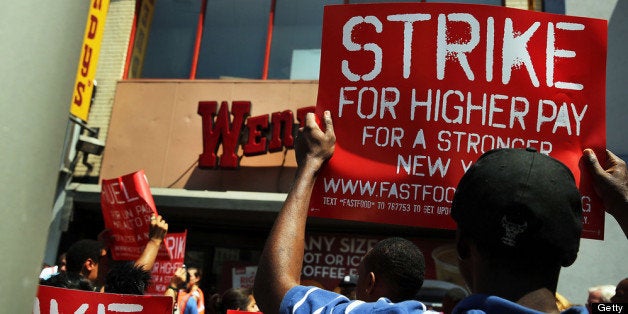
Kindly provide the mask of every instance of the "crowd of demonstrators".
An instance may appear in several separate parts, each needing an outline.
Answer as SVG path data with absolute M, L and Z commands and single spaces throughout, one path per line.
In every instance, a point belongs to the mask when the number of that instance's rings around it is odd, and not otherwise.
M 236 310 L 246 312 L 260 312 L 251 289 L 249 288 L 231 288 L 220 294 L 215 294 L 210 297 L 208 307 L 208 313 L 213 314 L 226 314 L 228 310 Z
M 139 258 L 135 261 L 112 263 L 107 253 L 108 239 L 99 240 L 85 239 L 77 241 L 70 246 L 65 255 L 66 263 L 66 270 L 39 282 L 44 285 L 75 289 L 115 293 L 137 294 L 141 295 L 150 283 L 150 272 L 154 264 L 160 246 L 168 230 L 168 223 L 160 216 L 152 216 L 150 223 L 149 240 Z
M 565 305 L 557 301 L 556 289 L 561 268 L 573 264 L 578 253 L 582 226 L 581 200 L 573 175 L 567 167 L 558 161 L 533 149 L 497 149 L 484 153 L 468 170 L 459 181 L 453 200 L 451 214 L 456 224 L 456 246 L 460 271 L 472 294 L 468 296 L 451 295 L 452 302 L 442 306 L 445 313 L 587 313 L 586 307 Z M 375 311 L 394 312 L 429 313 L 424 304 L 414 298 L 422 286 L 425 270 L 425 261 L 421 250 L 408 240 L 395 237 L 382 240 L 366 253 L 358 267 L 358 277 L 352 297 L 314 287 L 299 285 L 303 260 L 308 205 L 318 173 L 334 153 L 335 136 L 330 112 L 324 112 L 322 130 L 313 114 L 309 113 L 295 141 L 297 169 L 293 184 L 269 234 L 259 263 L 254 285 L 259 307 L 251 289 L 231 289 L 222 294 L 211 295 L 207 312 L 223 314 L 228 310 L 274 313 L 303 313 L 348 311 L 363 313 Z M 149 241 L 137 261 L 110 263 L 105 242 L 88 239 L 78 240 L 65 252 L 65 262 L 59 261 L 58 268 L 42 272 L 41 284 L 83 290 L 142 295 L 150 282 L 150 272 L 169 226 L 161 216 L 152 216 Z M 628 169 L 625 162 L 607 150 L 605 164 L 601 165 L 592 150 L 585 148 L 581 162 L 582 170 L 591 174 L 595 190 L 601 198 L 608 213 L 614 217 L 628 238 Z M 199 268 L 177 268 L 165 295 L 172 297 L 175 308 L 181 314 L 205 313 L 204 295 L 198 285 L 202 277 Z M 628 302 L 628 278 L 619 281 L 612 294 L 590 289 L 588 304 L 596 302 Z M 47 272 L 59 272 L 50 277 Z
M 258 312 L 259 310 L 251 289 L 245 288 L 232 288 L 227 290 L 221 294 L 214 294 L 209 298 L 207 307 L 205 307 L 204 295 L 202 291 L 198 286 L 201 276 L 199 269 L 192 267 L 188 268 L 184 267 L 180 267 L 175 271 L 175 275 L 171 278 L 169 287 L 165 293 L 166 296 L 170 296 L 173 300 L 173 307 L 178 314 L 195 314 L 200 313 L 221 314 L 226 314 L 228 310 L 236 310 L 246 312 Z
M 559 161 L 530 149 L 497 149 L 483 154 L 461 179 L 456 190 L 452 206 L 452 216 L 456 224 L 456 247 L 459 258 L 459 268 L 472 295 L 460 301 L 452 313 L 532 313 L 559 312 L 556 297 L 556 288 L 561 267 L 567 267 L 576 260 L 582 228 L 582 211 L 581 200 L 572 172 Z M 393 302 L 388 298 L 368 299 L 370 275 L 363 261 L 360 265 L 357 292 L 358 301 L 353 301 L 339 294 L 314 287 L 307 287 L 299 285 L 303 255 L 308 205 L 318 173 L 334 152 L 335 136 L 330 113 L 325 111 L 323 119 L 324 130 L 319 127 L 313 113 L 308 114 L 295 142 L 297 169 L 295 179 L 267 240 L 258 267 L 254 289 L 261 311 L 268 313 L 308 313 L 350 311 L 354 313 L 381 312 L 403 312 L 422 313 L 426 307 L 420 302 L 411 300 Z M 607 164 L 600 165 L 592 150 L 586 149 L 583 153 L 582 168 L 592 174 L 595 190 L 604 202 L 606 209 L 619 223 L 628 236 L 628 172 L 625 162 L 607 150 Z M 585 306 L 572 306 L 562 313 L 587 313 Z M 371 284 L 380 284 L 380 275 L 373 272 L 375 280 Z M 389 297 L 389 290 L 379 296 Z

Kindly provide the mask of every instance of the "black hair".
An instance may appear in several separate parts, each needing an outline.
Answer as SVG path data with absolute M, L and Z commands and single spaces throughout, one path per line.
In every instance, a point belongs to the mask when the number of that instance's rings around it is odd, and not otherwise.
M 87 259 L 92 259 L 95 263 L 99 263 L 101 257 L 101 253 L 105 246 L 100 242 L 95 240 L 87 239 L 83 239 L 72 244 L 66 253 L 66 270 L 69 272 L 75 272 L 77 273 L 81 271 L 83 267 L 83 265 Z
M 249 296 L 252 295 L 252 290 L 248 288 L 232 288 L 225 291 L 222 295 L 218 294 L 212 295 L 209 301 L 211 313 L 220 314 L 225 314 L 229 310 L 240 310 L 244 311 L 249 304 Z
M 363 262 L 366 272 L 372 272 L 378 277 L 388 284 L 391 295 L 385 296 L 394 302 L 398 302 L 411 299 L 415 296 L 423 285 L 425 270 L 425 260 L 422 252 L 415 244 L 408 240 L 397 237 L 385 239 L 377 243 L 364 257 Z
M 78 273 L 70 272 L 61 272 L 45 280 L 40 280 L 41 285 L 57 287 L 71 289 L 89 291 L 95 291 L 95 286 L 87 279 L 82 276 Z
M 149 270 L 144 270 L 142 266 L 137 266 L 132 262 L 125 262 L 123 263 L 119 263 L 113 266 L 107 274 L 105 280 L 105 292 L 110 293 L 128 294 L 139 295 L 143 295 L 151 280 L 151 274 Z

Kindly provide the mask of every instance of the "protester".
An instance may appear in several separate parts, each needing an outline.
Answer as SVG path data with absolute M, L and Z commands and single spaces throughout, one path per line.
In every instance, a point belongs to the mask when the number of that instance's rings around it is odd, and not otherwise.
M 498 149 L 486 153 L 470 168 L 459 182 L 452 206 L 452 215 L 457 225 L 456 240 L 461 272 L 473 294 L 458 303 L 453 313 L 527 313 L 558 312 L 555 295 L 560 269 L 570 265 L 575 261 L 579 247 L 582 224 L 581 200 L 572 172 L 559 161 L 530 149 Z M 313 114 L 307 114 L 305 128 L 300 129 L 295 145 L 298 166 L 295 181 L 274 224 L 261 257 L 255 282 L 255 291 L 261 310 L 268 313 L 306 313 L 351 310 L 355 313 L 369 312 L 376 307 L 379 311 L 423 313 L 424 307 L 420 302 L 410 301 L 391 303 L 384 298 L 373 302 L 350 301 L 344 297 L 329 291 L 299 286 L 299 279 L 303 257 L 304 233 L 309 201 L 318 172 L 333 153 L 335 140 L 330 113 L 325 111 L 324 120 L 325 131 L 320 129 Z M 610 170 L 605 171 L 593 162 L 588 162 L 594 172 L 597 187 L 606 204 L 613 199 L 616 206 L 606 206 L 621 223 L 626 212 L 626 166 L 609 157 Z M 586 313 L 586 307 L 574 305 L 563 313 Z
M 184 265 L 176 270 L 174 275 L 170 280 L 170 284 L 164 295 L 172 297 L 174 306 L 180 314 L 190 314 L 205 313 L 205 307 L 204 294 L 197 284 L 200 282 L 202 275 L 199 269 L 192 267 L 188 269 Z
M 193 307 L 197 310 L 193 313 L 205 314 L 205 304 L 203 291 L 200 289 L 199 285 L 202 275 L 201 271 L 199 269 L 194 267 L 187 268 L 187 274 L 188 278 L 186 287 L 178 293 L 178 302 L 181 313 L 187 313 L 185 309 Z M 191 311 L 192 309 L 188 310 Z
M 62 288 L 79 290 L 88 291 L 96 291 L 96 288 L 91 281 L 86 278 L 79 273 L 75 272 L 69 272 L 61 272 L 45 280 L 40 280 L 41 285 L 57 287 Z
M 315 287 L 305 287 L 299 285 L 304 252 L 305 230 L 309 202 L 318 172 L 334 152 L 335 138 L 330 112 L 326 110 L 324 117 L 325 132 L 317 124 L 313 113 L 306 114 L 305 127 L 300 129 L 295 142 L 296 157 L 298 166 L 295 179 L 267 240 L 259 263 L 254 285 L 254 292 L 261 311 L 265 313 L 288 313 L 341 312 L 351 310 L 355 313 L 369 312 L 375 309 L 386 308 L 390 311 L 421 313 L 427 309 L 423 304 L 414 300 L 392 303 L 389 299 L 381 298 L 373 300 L 376 294 L 370 294 L 369 290 L 378 294 L 392 292 L 385 289 L 386 280 L 378 274 L 372 277 L 371 272 L 367 272 L 364 260 L 359 267 L 359 275 L 356 293 L 358 299 L 367 298 L 376 302 L 352 301 L 342 295 Z
M 43 280 L 49 279 L 52 276 L 57 274 L 61 272 L 65 272 L 66 270 L 66 253 L 64 252 L 58 257 L 57 264 L 53 266 L 44 267 L 40 273 L 39 278 Z
M 179 306 L 177 302 L 178 298 L 179 290 L 184 289 L 186 286 L 189 279 L 187 269 L 184 264 L 183 266 L 176 269 L 174 275 L 170 278 L 170 283 L 164 294 L 166 296 L 171 296 L 173 304 L 173 308 L 177 311 L 179 310 Z M 196 306 L 194 306 L 189 309 L 196 309 Z M 182 311 L 177 313 L 183 313 Z
M 209 301 L 208 312 L 211 314 L 226 314 L 228 310 L 236 310 L 246 312 L 260 312 L 251 289 L 245 288 L 230 288 L 222 294 L 216 294 L 212 295 Z
M 618 283 L 616 287 L 615 295 L 611 298 L 611 302 L 614 303 L 628 303 L 628 278 L 625 278 Z
M 592 313 L 591 305 L 594 303 L 606 303 L 610 302 L 611 298 L 614 296 L 616 287 L 612 285 L 598 285 L 600 286 L 595 286 L 588 288 L 588 298 L 586 304 L 587 310 L 588 308 L 589 313 Z
M 107 274 L 105 280 L 104 292 L 109 293 L 143 295 L 146 289 L 150 285 L 151 279 L 151 272 L 145 269 L 141 266 L 136 265 L 132 262 L 122 262 L 124 263 L 119 263 L 113 266 Z
M 81 288 L 72 283 L 79 282 L 78 277 L 90 282 L 93 291 L 101 288 L 103 280 L 103 275 L 106 271 L 107 260 L 105 247 L 103 243 L 92 239 L 82 239 L 72 244 L 66 253 L 66 272 L 55 275 L 46 280 L 42 281 L 41 284 L 46 285 L 59 286 L 60 283 L 67 282 L 69 286 L 67 288 L 75 287 L 84 291 L 85 285 L 81 284 Z
M 377 301 L 380 297 L 385 297 L 393 302 L 399 302 L 411 299 L 417 295 L 423 284 L 425 269 L 425 262 L 424 257 L 419 248 L 410 241 L 402 238 L 395 237 L 379 241 L 372 249 L 367 252 L 358 266 L 358 278 L 356 288 L 356 299 L 369 302 Z
M 109 264 L 111 263 L 107 254 L 107 247 L 108 239 L 104 238 L 103 233 L 98 237 L 102 240 L 83 239 L 72 244 L 66 253 L 66 268 L 68 276 L 58 278 L 52 277 L 40 283 L 47 285 L 54 285 L 60 282 L 65 282 L 70 278 L 73 283 L 78 276 L 90 282 L 95 291 L 119 293 L 142 294 L 150 282 L 150 272 L 154 264 L 160 246 L 168 230 L 168 225 L 162 216 L 153 215 L 150 220 L 149 240 L 139 258 L 135 262 L 128 261 L 116 262 L 110 270 Z M 105 280 L 110 280 L 109 284 Z

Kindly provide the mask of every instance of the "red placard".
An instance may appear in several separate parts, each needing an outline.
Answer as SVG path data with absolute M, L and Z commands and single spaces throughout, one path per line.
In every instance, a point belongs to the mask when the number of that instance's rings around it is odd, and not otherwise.
M 186 229 L 184 233 L 168 233 L 163 242 L 151 272 L 151 285 L 147 288 L 146 293 L 151 294 L 163 295 L 170 283 L 170 280 L 177 269 L 184 264 L 187 231 Z
M 116 178 L 102 180 L 101 205 L 106 229 L 111 230 L 113 239 L 110 248 L 113 260 L 137 260 L 149 238 L 150 220 L 152 214 L 158 215 L 148 182 L 143 170 L 142 170 Z
M 600 158 L 605 157 L 605 78 L 607 35 L 607 21 L 601 20 L 543 13 L 494 6 L 426 3 L 387 3 L 329 6 L 325 7 L 317 114 L 330 109 L 337 138 L 336 153 L 318 178 L 310 205 L 310 215 L 313 216 L 454 230 L 455 225 L 449 214 L 455 187 L 465 171 L 483 152 L 500 147 L 531 147 L 560 160 L 570 168 L 583 195 L 584 228 L 582 237 L 602 239 L 605 213 L 588 180 L 582 180 L 577 164 L 585 147 L 593 148 Z
M 166 296 L 142 296 L 92 292 L 45 286 L 39 286 L 33 309 L 33 314 L 56 313 L 82 313 L 86 314 L 97 313 L 135 313 L 158 314 L 171 314 L 173 305 L 172 297 Z

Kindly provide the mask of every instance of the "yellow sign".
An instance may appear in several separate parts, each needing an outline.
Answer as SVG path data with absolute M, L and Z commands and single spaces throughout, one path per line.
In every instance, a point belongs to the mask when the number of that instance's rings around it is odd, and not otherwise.
M 76 117 L 86 122 L 88 117 L 91 98 L 94 86 L 94 80 L 101 43 L 104 31 L 106 17 L 109 5 L 109 0 L 92 0 L 87 20 L 81 54 L 78 65 L 78 67 L 71 104 L 70 113 Z

